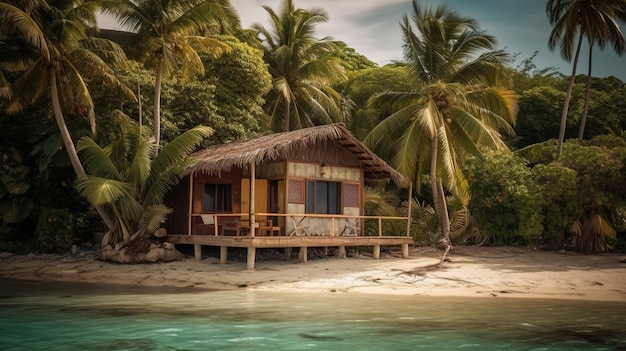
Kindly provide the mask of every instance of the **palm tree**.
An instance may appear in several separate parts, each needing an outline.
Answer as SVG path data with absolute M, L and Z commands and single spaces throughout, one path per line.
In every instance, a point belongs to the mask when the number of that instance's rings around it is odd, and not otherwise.
M 89 137 L 83 137 L 78 143 L 78 149 L 90 174 L 86 177 L 77 180 L 77 188 L 93 205 L 105 207 L 113 213 L 115 218 L 115 228 L 103 241 L 120 242 L 128 243 L 135 237 L 152 233 L 159 228 L 171 211 L 163 204 L 164 194 L 177 184 L 184 169 L 194 161 L 188 156 L 196 146 L 214 131 L 209 127 L 197 126 L 180 135 L 166 145 L 157 156 L 157 146 L 152 142 L 150 129 L 138 125 L 127 116 L 118 111 L 113 114 L 113 119 L 120 127 L 120 137 L 103 148 Z
M 567 122 L 568 109 L 576 74 L 578 60 L 583 40 L 586 36 L 590 45 L 589 62 L 589 80 L 591 74 L 591 55 L 593 47 L 597 42 L 602 49 L 608 40 L 614 44 L 614 49 L 621 54 L 625 48 L 626 44 L 617 19 L 626 20 L 626 1 L 619 0 L 549 0 L 547 4 L 546 9 L 550 22 L 554 27 L 549 37 L 548 46 L 552 51 L 560 42 L 560 54 L 568 62 L 573 60 L 572 71 L 567 90 L 562 112 L 557 149 L 557 159 L 561 157 Z M 585 107 L 578 138 L 582 138 L 586 116 L 587 109 Z M 588 82 L 585 97 L 587 106 L 589 93 L 589 81 Z
M 587 33 L 589 44 L 588 71 L 586 80 L 585 97 L 583 112 L 580 123 L 579 130 L 578 139 L 583 140 L 586 122 L 589 105 L 590 91 L 592 72 L 592 56 L 593 48 L 597 42 L 602 51 L 607 43 L 611 41 L 614 51 L 621 56 L 626 48 L 626 40 L 618 22 L 615 20 L 626 21 L 626 1 L 622 0 L 617 1 L 601 1 L 593 4 L 598 7 L 606 6 L 608 7 L 604 13 L 614 12 L 613 17 L 596 18 L 598 26 L 596 33 Z
M 119 90 L 129 99 L 136 100 L 134 94 L 114 77 L 112 69 L 100 56 L 104 57 L 113 62 L 122 62 L 125 58 L 123 51 L 116 45 L 109 41 L 89 36 L 96 22 L 95 9 L 92 5 L 78 0 L 55 1 L 33 0 L 28 2 L 24 1 L 7 1 L 0 3 L 0 33 L 24 41 L 31 51 L 28 67 L 12 85 L 2 107 L 9 113 L 18 113 L 41 98 L 49 96 L 51 100 L 53 113 L 73 168 L 78 178 L 84 178 L 86 174 L 75 149 L 64 115 L 71 112 L 88 120 L 95 134 L 95 119 L 94 106 L 88 87 L 89 81 L 102 82 Z M 97 206 L 98 212 L 109 229 L 114 225 L 106 212 Z
M 285 131 L 340 121 L 342 117 L 342 100 L 340 94 L 331 87 L 333 83 L 346 80 L 345 71 L 335 53 L 339 50 L 338 43 L 327 37 L 320 39 L 314 38 L 315 24 L 327 22 L 328 16 L 324 10 L 317 8 L 307 10 L 295 8 L 292 0 L 284 0 L 279 13 L 266 6 L 264 8 L 270 16 L 273 28 L 272 32 L 258 24 L 252 25 L 262 37 L 264 46 L 264 56 L 273 79 L 273 85 L 266 97 L 264 109 L 271 119 L 271 128 L 275 131 Z
M 171 1 L 137 0 L 97 0 L 104 13 L 111 15 L 123 26 L 136 34 L 145 66 L 156 69 L 156 77 L 153 107 L 153 123 L 155 144 L 160 145 L 160 104 L 162 79 L 177 75 L 184 80 L 190 79 L 204 74 L 204 68 L 199 53 L 211 54 L 217 57 L 226 52 L 230 52 L 230 47 L 221 41 L 201 35 L 206 30 L 218 26 L 223 30 L 239 25 L 237 13 L 227 0 L 193 0 L 183 1 L 179 0 Z
M 480 154 L 482 148 L 506 149 L 500 131 L 512 134 L 516 115 L 516 100 L 513 91 L 502 87 L 509 82 L 508 73 L 504 64 L 508 56 L 504 52 L 494 50 L 495 38 L 478 30 L 474 20 L 462 17 L 443 6 L 435 8 L 422 7 L 414 0 L 411 20 L 405 15 L 401 24 L 404 40 L 404 50 L 409 70 L 415 81 L 415 90 L 407 92 L 390 92 L 373 97 L 368 104 L 370 108 L 379 111 L 391 111 L 390 115 L 375 127 L 365 139 L 366 144 L 373 145 L 383 140 L 388 143 L 396 139 L 396 154 L 393 160 L 399 171 L 420 186 L 422 172 L 430 168 L 429 175 L 435 211 L 438 216 L 442 232 L 442 242 L 450 249 L 450 222 L 443 185 L 452 193 L 463 193 L 459 186 L 461 177 L 458 165 L 465 153 Z

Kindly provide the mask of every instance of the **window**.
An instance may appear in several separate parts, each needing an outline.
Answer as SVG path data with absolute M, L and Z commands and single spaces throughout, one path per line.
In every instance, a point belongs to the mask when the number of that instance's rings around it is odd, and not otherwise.
M 208 212 L 232 212 L 232 184 L 220 184 L 204 183 L 203 207 L 203 211 Z
M 331 214 L 340 214 L 340 183 L 338 182 L 319 181 L 309 180 L 306 187 L 306 213 Z

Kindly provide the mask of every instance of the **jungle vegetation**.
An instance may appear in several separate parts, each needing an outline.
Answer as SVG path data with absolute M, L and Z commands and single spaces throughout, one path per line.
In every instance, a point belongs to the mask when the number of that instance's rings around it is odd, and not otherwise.
M 329 19 L 324 9 L 298 7 L 293 0 L 284 0 L 279 9 L 263 8 L 271 19 L 269 27 L 241 28 L 236 12 L 228 0 L 175 1 L 160 9 L 153 1 L 113 0 L 1 0 L 0 11 L 0 252 L 66 252 L 75 242 L 91 240 L 94 232 L 110 232 L 113 241 L 128 241 L 131 233 L 156 229 L 167 211 L 162 205 L 162 193 L 175 183 L 185 154 L 199 147 L 326 123 L 342 123 L 411 181 L 413 188 L 411 233 L 419 245 L 450 244 L 514 245 L 595 252 L 626 249 L 626 84 L 615 77 L 601 78 L 575 73 L 579 41 L 586 39 L 595 50 L 610 46 L 621 54 L 625 41 L 618 22 L 624 19 L 624 1 L 607 1 L 607 6 L 587 11 L 582 0 L 548 0 L 546 14 L 555 26 L 547 46 L 560 46 L 564 57 L 572 60 L 574 74 L 567 76 L 550 67 L 536 67 L 533 59 L 495 49 L 496 37 L 481 30 L 478 22 L 442 6 L 424 7 L 413 1 L 412 12 L 398 18 L 404 37 L 405 59 L 381 67 L 338 40 L 316 37 L 316 26 Z M 407 214 L 406 189 L 395 189 L 385 184 L 374 184 L 366 193 L 368 214 Z M 97 28 L 96 13 L 99 9 L 112 15 L 135 32 L 104 31 Z M 585 21 L 567 21 L 575 7 L 589 16 Z M 114 184 L 108 198 L 96 187 L 105 184 Z M 167 155 L 176 155 L 177 162 L 166 163 Z M 589 22 L 602 19 L 607 28 Z

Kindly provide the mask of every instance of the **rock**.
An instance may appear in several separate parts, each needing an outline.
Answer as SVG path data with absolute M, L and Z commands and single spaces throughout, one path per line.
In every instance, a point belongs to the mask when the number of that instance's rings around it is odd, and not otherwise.
M 153 234 L 154 236 L 158 238 L 162 238 L 166 236 L 167 234 L 166 229 L 164 228 L 158 228 Z
M 161 247 L 151 248 L 150 252 L 144 253 L 137 253 L 134 257 L 126 253 L 126 248 L 122 248 L 121 250 L 103 250 L 100 252 L 99 259 L 106 261 L 110 261 L 118 263 L 153 263 L 162 261 L 163 262 L 178 261 L 184 258 L 184 254 L 177 250 L 173 249 L 167 250 Z
M 0 255 L 0 259 L 4 259 L 9 258 L 13 256 L 14 256 L 14 254 L 9 252 L 1 252 Z
M 158 261 L 164 254 L 165 256 L 165 249 L 161 248 L 153 248 L 147 253 L 146 253 L 144 258 L 146 261 L 154 263 Z
M 27 258 L 33 258 L 37 256 L 35 254 L 31 252 L 32 253 L 27 254 Z

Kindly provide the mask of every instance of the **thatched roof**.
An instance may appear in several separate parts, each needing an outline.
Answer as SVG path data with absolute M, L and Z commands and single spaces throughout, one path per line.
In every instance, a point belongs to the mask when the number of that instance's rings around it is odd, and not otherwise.
M 342 158 L 353 158 L 352 163 L 363 168 L 366 179 L 379 179 L 390 178 L 398 185 L 406 183 L 404 177 L 354 137 L 343 124 L 331 124 L 263 136 L 253 139 L 213 146 L 191 154 L 198 162 L 186 170 L 185 175 L 195 172 L 211 174 L 219 174 L 234 167 L 244 168 L 252 164 L 259 165 L 270 162 L 297 158 L 306 155 L 307 159 L 312 160 L 315 154 L 315 150 L 320 150 L 322 146 L 333 144 L 337 145 L 336 149 L 340 149 Z M 332 159 L 323 159 L 331 155 L 317 155 L 318 159 L 331 163 Z

